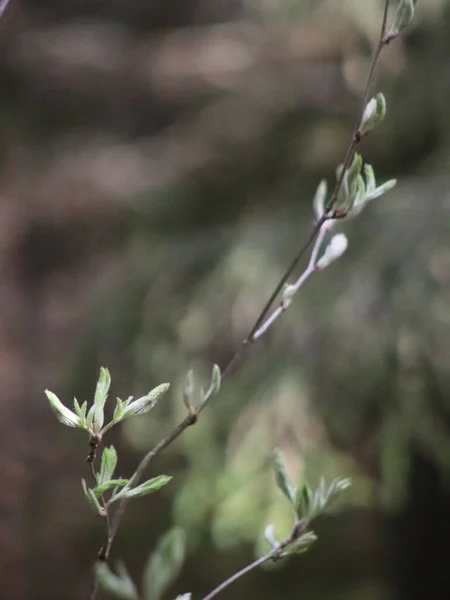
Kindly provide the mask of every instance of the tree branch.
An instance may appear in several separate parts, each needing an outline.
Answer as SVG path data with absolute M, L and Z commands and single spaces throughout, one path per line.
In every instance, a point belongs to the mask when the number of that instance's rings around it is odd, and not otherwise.
M 386 35 L 389 0 L 385 0 L 381 29 L 377 45 L 373 54 L 371 65 L 364 89 L 361 105 L 346 154 L 342 168 L 324 212 L 322 216 L 315 225 L 306 241 L 301 247 L 263 308 L 249 334 L 242 343 L 240 348 L 229 363 L 235 363 L 243 348 L 256 340 L 255 335 L 260 329 L 277 297 L 302 258 L 312 244 L 326 221 L 330 216 L 335 205 L 345 177 L 345 173 L 352 161 L 357 146 L 361 139 L 360 130 L 365 108 L 367 104 L 376 68 L 378 64 L 383 47 L 391 41 Z M 277 316 L 281 315 L 285 311 L 281 310 Z M 229 370 L 228 364 L 225 371 Z
M 202 600 L 210 600 L 216 596 L 233 583 L 240 578 L 270 560 L 277 560 L 282 558 L 284 550 L 299 538 L 305 531 L 308 525 L 308 520 L 304 520 L 300 521 L 297 521 L 289 535 L 276 547 L 228 578 L 224 581 L 206 596 Z
M 314 270 L 320 245 L 327 230 L 324 226 L 328 220 L 336 218 L 332 212 L 343 184 L 345 173 L 352 161 L 357 146 L 361 139 L 360 130 L 365 108 L 367 104 L 374 75 L 383 47 L 394 38 L 387 36 L 386 28 L 389 5 L 389 0 L 385 1 L 381 31 L 373 56 L 363 94 L 361 106 L 342 168 L 324 212 L 295 256 L 256 319 L 249 333 L 222 372 L 222 381 L 230 375 L 242 356 L 244 349 L 259 339 L 285 310 L 283 303 L 268 317 L 272 306 L 290 277 L 309 248 L 314 244 L 309 264 L 295 283 L 299 288 Z M 129 487 L 137 486 L 149 464 L 166 448 L 170 445 L 188 428 L 197 422 L 198 416 L 211 400 L 212 395 L 197 407 L 191 410 L 187 416 L 142 459 L 129 483 Z M 255 561 L 225 581 L 202 600 L 209 600 L 236 580 L 268 560 L 280 558 L 283 550 L 300 536 L 306 526 L 301 529 L 297 523 L 290 535 L 275 549 Z M 127 505 L 127 499 L 123 499 L 119 503 L 112 520 L 108 522 L 107 543 L 99 552 L 99 560 L 108 560 L 112 546 Z M 89 600 L 95 600 L 99 588 L 96 574 Z M 7 5 L 9 0 L 4 0 L 0 7 L 0 13 Z

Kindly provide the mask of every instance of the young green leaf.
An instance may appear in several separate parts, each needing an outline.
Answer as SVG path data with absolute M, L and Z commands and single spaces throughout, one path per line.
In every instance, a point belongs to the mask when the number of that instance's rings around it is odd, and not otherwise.
M 120 487 L 127 485 L 129 481 L 129 479 L 118 478 L 120 479 L 111 479 L 103 483 L 96 486 L 93 491 L 97 498 L 107 491 L 111 490 L 111 489 L 115 490 Z
M 273 466 L 275 477 L 276 482 L 279 488 L 287 498 L 292 505 L 294 504 L 295 500 L 295 490 L 290 478 L 289 477 L 286 470 L 284 457 L 280 450 L 275 449 L 273 455 Z
M 170 386 L 170 383 L 163 383 L 153 389 L 146 395 L 128 404 L 123 412 L 122 420 L 132 416 L 144 414 L 148 412 L 154 407 L 161 396 L 166 393 Z
M 158 490 L 162 487 L 166 485 L 172 478 L 171 476 L 160 475 L 145 482 L 131 489 L 127 487 L 123 489 L 112 497 L 109 501 L 109 504 L 119 499 L 125 498 L 130 499 L 128 498 L 140 497 L 154 492 Z
M 359 174 L 357 181 L 356 192 L 350 204 L 352 208 L 348 213 L 351 218 L 359 214 L 364 207 L 366 200 L 366 186 L 363 177 Z
M 84 479 L 82 479 L 82 486 L 85 497 L 88 503 L 94 511 L 99 515 L 103 517 L 106 515 L 106 511 L 100 504 L 93 490 L 87 487 L 87 485 Z
M 396 185 L 397 181 L 396 179 L 391 179 L 386 182 L 380 186 L 371 191 L 366 194 L 365 200 L 368 201 L 375 199 L 383 195 L 392 189 Z
M 325 479 L 323 476 L 320 479 L 319 485 L 317 491 L 317 492 L 319 499 L 320 505 L 322 506 L 324 505 L 326 500 L 327 494 Z
M 79 418 L 79 422 L 81 427 L 86 428 L 86 417 L 87 405 L 87 401 L 86 401 L 80 406 L 76 398 L 74 398 L 74 410 L 77 415 Z
M 124 600 L 139 600 L 138 594 L 134 585 L 123 564 L 119 564 L 117 568 L 117 575 L 112 572 L 106 562 L 97 563 L 96 569 L 97 575 L 100 585 L 103 590 L 112 594 L 117 598 Z
M 337 478 L 331 483 L 326 493 L 325 500 L 322 510 L 330 508 L 335 502 L 342 492 L 351 486 L 351 480 L 347 478 Z
M 78 416 L 73 412 L 62 404 L 58 397 L 55 394 L 48 390 L 45 390 L 45 393 L 49 401 L 50 405 L 56 416 L 59 421 L 65 425 L 72 427 L 80 427 L 80 420 Z
M 283 553 L 283 557 L 284 556 L 303 553 L 309 550 L 313 543 L 318 539 L 315 533 L 311 531 L 305 533 L 295 542 L 291 545 L 287 547 Z
M 385 97 L 382 93 L 379 93 L 368 102 L 365 108 L 359 132 L 360 135 L 365 135 L 381 124 L 385 117 L 387 109 Z
M 320 488 L 318 488 L 314 491 L 313 496 L 312 505 L 310 513 L 310 519 L 319 515 L 324 511 L 325 507 L 325 502 L 322 502 L 322 497 L 321 493 Z
M 295 503 L 294 505 L 296 513 L 299 519 L 309 518 L 313 500 L 313 494 L 310 485 L 305 481 L 297 487 L 295 495 Z
M 371 165 L 366 163 L 364 166 L 364 171 L 366 183 L 366 193 L 369 194 L 375 190 L 376 186 L 376 180 L 374 170 L 372 166 Z
M 113 415 L 113 422 L 117 422 L 121 420 L 125 411 L 126 408 L 132 400 L 134 396 L 129 396 L 126 400 L 122 400 L 119 398 L 116 399 L 116 406 Z
M 111 383 L 111 378 L 108 369 L 101 367 L 99 377 L 96 388 L 93 405 L 93 423 L 94 433 L 99 433 L 104 423 L 104 407 L 108 394 Z
M 414 18 L 416 0 L 400 0 L 397 10 L 392 29 L 391 34 L 396 35 L 411 24 Z
M 220 367 L 216 364 L 213 365 L 210 387 L 211 389 L 211 393 L 215 395 L 219 392 L 221 384 L 221 374 Z
M 215 364 L 212 370 L 212 374 L 210 384 L 206 393 L 202 391 L 202 395 L 203 401 L 208 400 L 212 396 L 218 393 L 221 383 L 221 376 L 220 367 Z
M 323 217 L 325 210 L 325 204 L 327 192 L 327 184 L 326 180 L 322 180 L 319 184 L 316 191 L 313 201 L 313 208 L 316 219 L 318 221 Z
M 88 412 L 87 412 L 85 424 L 86 429 L 91 433 L 93 433 L 92 429 L 92 425 L 94 414 L 94 405 L 92 405 Z
M 117 453 L 114 447 L 112 445 L 108 448 L 105 447 L 102 454 L 101 463 L 100 473 L 98 473 L 96 478 L 98 486 L 112 479 L 115 469 L 117 465 Z
M 184 561 L 185 553 L 185 536 L 183 531 L 179 528 L 173 528 L 159 540 L 154 551 L 150 556 L 146 566 L 144 570 L 143 583 L 144 596 L 145 600 L 159 600 L 164 592 L 168 587 L 177 577 Z M 190 598 L 190 594 L 186 594 L 178 598 Z
M 361 173 L 363 162 L 362 157 L 359 153 L 355 153 L 352 163 L 346 173 L 345 180 L 346 186 L 348 193 L 347 203 L 353 204 L 354 198 L 356 194 L 357 188 L 357 184 L 358 178 Z
M 183 401 L 187 409 L 191 411 L 192 405 L 191 400 L 193 396 L 194 392 L 194 374 L 191 368 L 186 375 L 183 390 Z

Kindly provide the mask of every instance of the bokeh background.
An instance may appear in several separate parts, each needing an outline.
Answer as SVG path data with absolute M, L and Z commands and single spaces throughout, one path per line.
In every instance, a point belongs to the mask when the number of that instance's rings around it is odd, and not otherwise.
M 102 524 L 84 503 L 79 479 L 86 475 L 87 436 L 56 423 L 42 391 L 48 387 L 66 401 L 92 399 L 99 366 L 108 366 L 113 376 L 112 396 L 141 395 L 164 380 L 173 385 L 155 410 L 110 434 L 119 451 L 119 474 L 129 475 L 141 456 L 185 415 L 180 393 L 185 372 L 194 367 L 198 385 L 206 385 L 213 362 L 224 366 L 247 333 L 273 287 L 313 225 L 311 200 L 322 177 L 331 184 L 347 147 L 381 20 L 381 0 L 12 0 L 0 23 L 0 259 L 1 505 L 0 596 L 8 600 L 75 599 L 87 597 L 92 561 L 103 538 Z M 175 523 L 187 531 L 188 554 L 183 571 L 166 598 L 189 591 L 199 598 L 262 551 L 261 532 L 272 521 L 282 536 L 289 528 L 290 510 L 274 483 L 269 460 L 274 445 L 284 450 L 293 479 L 350 476 L 354 482 L 337 511 L 315 523 L 319 540 L 310 552 L 273 569 L 256 571 L 221 595 L 224 599 L 443 600 L 450 597 L 450 491 L 450 194 L 449 189 L 450 3 L 445 0 L 419 0 L 416 24 L 382 54 L 376 86 L 386 94 L 389 114 L 383 126 L 363 143 L 363 152 L 381 180 L 398 176 L 399 185 L 354 220 L 338 225 L 349 237 L 349 250 L 341 260 L 307 283 L 289 311 L 251 352 L 198 423 L 153 464 L 149 474 L 170 473 L 175 480 L 161 492 L 130 504 L 113 555 L 123 559 L 137 583 L 157 538 Z

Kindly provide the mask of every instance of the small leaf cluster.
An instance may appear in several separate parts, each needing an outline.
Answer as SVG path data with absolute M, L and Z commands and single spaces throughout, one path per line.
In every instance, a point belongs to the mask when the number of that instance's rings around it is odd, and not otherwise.
M 352 484 L 349 478 L 336 478 L 327 486 L 325 479 L 321 477 L 318 486 L 314 492 L 309 483 L 305 482 L 297 488 L 294 504 L 295 510 L 299 518 L 311 520 L 323 513 L 332 507 L 342 492 Z
M 329 218 L 343 218 L 347 216 L 355 216 L 360 213 L 367 203 L 383 195 L 393 188 L 397 184 L 395 179 L 389 180 L 377 187 L 374 169 L 370 164 L 363 164 L 362 156 L 359 153 L 355 153 L 352 163 L 343 176 L 342 183 L 335 206 L 333 208 Z M 324 179 L 318 186 L 313 202 L 314 213 L 318 221 L 326 212 L 327 184 Z M 342 166 L 337 171 L 337 178 L 340 178 Z
M 96 484 L 94 488 L 89 488 L 83 478 L 82 485 L 84 494 L 87 501 L 94 511 L 102 517 L 106 516 L 109 506 L 118 500 L 134 498 L 144 496 L 158 490 L 170 481 L 172 477 L 164 475 L 160 475 L 132 488 L 132 480 L 113 476 L 117 465 L 117 453 L 114 447 L 110 446 L 109 448 L 104 448 L 102 455 L 100 471 L 94 474 Z M 104 494 L 111 491 L 110 499 L 104 500 Z
M 269 525 L 265 531 L 265 539 L 275 551 L 280 551 L 277 556 L 284 556 L 301 553 L 308 550 L 317 538 L 314 532 L 307 529 L 313 519 L 327 511 L 336 501 L 342 492 L 351 485 L 350 479 L 338 478 L 334 480 L 327 486 L 324 478 L 321 479 L 317 489 L 313 490 L 308 482 L 305 481 L 295 487 L 287 472 L 283 454 L 277 448 L 273 455 L 273 469 L 277 485 L 288 500 L 294 512 L 296 525 L 303 524 L 302 533 L 298 536 L 294 535 L 291 541 L 282 548 L 275 536 L 274 525 Z
M 183 564 L 185 556 L 185 534 L 180 528 L 176 527 L 167 532 L 158 542 L 155 549 L 151 554 L 144 569 L 142 585 L 142 596 L 140 596 L 124 565 L 119 563 L 115 574 L 106 563 L 100 563 L 97 567 L 97 573 L 101 587 L 115 596 L 123 600 L 147 600 L 160 600 L 164 593 L 177 577 Z M 177 596 L 177 600 L 190 600 L 191 594 L 187 593 Z
M 153 389 L 147 394 L 135 400 L 131 396 L 126 400 L 117 399 L 112 419 L 105 425 L 104 409 L 111 383 L 111 378 L 108 369 L 101 367 L 93 402 L 91 406 L 87 411 L 87 401 L 80 405 L 75 397 L 73 405 L 73 411 L 66 407 L 52 391 L 45 391 L 51 407 L 59 421 L 65 425 L 86 430 L 91 436 L 100 440 L 104 433 L 118 423 L 130 417 L 146 413 L 154 407 L 159 399 L 170 387 L 170 383 L 163 383 Z
M 200 390 L 200 403 L 203 404 L 207 402 L 213 396 L 219 392 L 221 384 L 221 374 L 220 367 L 214 363 L 209 386 L 206 392 L 202 387 Z M 195 413 L 197 409 L 193 405 L 193 400 L 195 393 L 195 389 L 194 374 L 192 370 L 189 370 L 185 378 L 183 390 L 183 402 L 190 413 Z

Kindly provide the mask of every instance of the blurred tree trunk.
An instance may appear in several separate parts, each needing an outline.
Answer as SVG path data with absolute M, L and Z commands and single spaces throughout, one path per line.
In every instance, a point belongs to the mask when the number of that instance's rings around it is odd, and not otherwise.
M 413 443 L 411 449 L 411 470 L 408 501 L 402 514 L 394 522 L 395 542 L 395 555 L 392 567 L 397 600 L 447 600 L 450 596 L 450 576 L 449 553 L 450 527 L 450 495 L 448 485 L 442 472 L 432 459 L 423 452 L 417 443 Z

